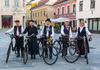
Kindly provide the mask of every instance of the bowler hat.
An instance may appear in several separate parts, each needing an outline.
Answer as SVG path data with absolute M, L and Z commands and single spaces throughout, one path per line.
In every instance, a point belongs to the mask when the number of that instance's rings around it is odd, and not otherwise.
M 15 23 L 20 22 L 19 20 L 15 20 Z
M 33 22 L 34 24 L 34 20 L 30 20 L 29 22 Z
M 50 22 L 52 21 L 48 18 L 45 20 Z

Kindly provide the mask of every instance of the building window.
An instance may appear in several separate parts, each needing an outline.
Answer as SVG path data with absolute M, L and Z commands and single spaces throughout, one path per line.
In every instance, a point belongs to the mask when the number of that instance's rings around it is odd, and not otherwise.
M 31 6 L 30 4 L 30 8 L 31 10 Z
M 42 17 L 42 13 L 41 11 L 41 15 Z
M 25 7 L 25 0 L 23 0 L 23 7 Z
M 5 0 L 5 6 L 8 7 L 9 7 L 9 0 Z
M 45 27 L 45 22 L 44 25 Z
M 94 32 L 100 32 L 100 18 L 95 18 L 87 20 L 89 21 L 88 27 L 90 28 L 88 29 Z
M 28 15 L 27 13 L 27 17 L 28 19 Z
M 92 9 L 95 8 L 95 0 L 91 0 L 91 4 L 90 8 Z
M 41 24 L 42 26 L 42 21 Z
M 45 10 L 44 12 L 44 17 L 45 15 Z
M 83 11 L 83 1 L 80 1 L 79 6 L 79 11 Z
M 92 30 L 92 26 L 93 20 L 91 19 L 89 19 L 89 30 Z
M 100 17 L 98 20 L 98 31 L 100 31 Z
M 19 3 L 18 0 L 15 0 L 14 3 L 14 5 L 15 7 L 19 7 Z
M 27 9 L 28 11 L 28 7 L 27 5 Z
M 76 27 L 75 22 L 75 20 L 73 20 L 73 27 Z
M 30 14 L 30 19 L 31 17 L 31 12 Z
M 28 18 L 27 14 L 26 13 L 26 18 Z
M 73 12 L 76 12 L 76 4 L 73 4 Z
M 62 7 L 62 14 L 64 14 L 64 7 Z
M 26 15 L 26 20 L 27 18 L 27 13 Z
M 59 15 L 59 8 L 57 8 L 57 15 Z
M 93 30 L 96 31 L 97 31 L 97 19 L 93 19 Z
M 27 13 L 27 17 L 28 19 L 28 15 Z
M 35 13 L 35 17 L 37 17 L 37 13 Z
M 33 12 L 33 16 L 34 18 L 34 14 Z
M 30 18 L 30 14 L 28 14 L 28 18 Z
M 70 13 L 70 5 L 68 5 L 67 8 L 67 13 Z
M 38 24 L 39 26 L 39 21 Z
M 39 16 L 39 11 L 38 13 L 38 18 Z

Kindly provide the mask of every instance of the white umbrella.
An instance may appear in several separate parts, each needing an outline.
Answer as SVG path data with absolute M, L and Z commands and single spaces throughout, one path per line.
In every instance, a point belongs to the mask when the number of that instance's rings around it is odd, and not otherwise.
M 51 22 L 57 22 L 56 19 L 54 19 L 50 18 Z
M 51 22 L 60 22 L 71 21 L 71 19 L 60 17 L 61 18 L 54 19 L 50 18 Z M 46 21 L 42 22 L 45 23 L 45 22 Z
M 61 18 L 57 18 L 56 21 L 56 22 L 60 22 L 71 21 L 71 19 L 60 17 Z

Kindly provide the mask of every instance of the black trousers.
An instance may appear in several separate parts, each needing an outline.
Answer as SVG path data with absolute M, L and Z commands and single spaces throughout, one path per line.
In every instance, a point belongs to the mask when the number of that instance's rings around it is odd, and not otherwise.
M 67 55 L 67 51 L 68 45 L 67 41 L 64 41 L 62 42 L 63 44 L 62 56 L 63 56 Z
M 24 47 L 23 46 L 24 42 L 23 39 L 25 38 L 22 37 L 18 38 L 18 35 L 15 39 L 16 41 L 16 45 L 18 53 L 19 55 L 20 51 L 21 48 L 21 51 L 23 51 Z
M 47 46 L 46 42 L 48 41 L 44 41 L 44 45 L 46 49 L 45 50 L 45 55 L 48 55 L 47 51 L 48 53 L 48 51 L 46 47 L 47 47 Z M 52 47 L 49 47 L 49 52 L 52 57 Z

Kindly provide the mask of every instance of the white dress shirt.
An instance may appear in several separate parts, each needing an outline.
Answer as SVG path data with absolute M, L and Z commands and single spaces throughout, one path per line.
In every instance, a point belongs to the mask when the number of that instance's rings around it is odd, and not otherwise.
M 42 26 L 40 26 L 40 29 L 42 29 Z
M 64 26 L 62 26 L 61 29 L 61 33 L 62 35 L 65 34 L 64 31 Z M 69 37 L 72 38 L 72 31 L 70 26 Z M 67 27 L 67 26 L 66 25 L 66 27 Z
M 14 31 L 14 25 L 12 28 L 5 32 L 10 33 Z M 17 26 L 17 36 L 21 36 L 22 37 L 24 35 L 19 34 L 19 30 Z M 21 33 L 23 33 L 23 30 L 24 32 L 22 25 L 21 27 Z
M 47 31 L 46 34 L 47 38 L 49 35 L 49 29 L 50 25 L 49 25 L 46 31 Z M 51 35 L 53 38 L 54 34 L 54 28 L 52 26 L 52 33 Z M 44 29 L 44 25 L 40 34 L 41 35 L 43 35 Z
M 92 35 L 90 32 L 86 27 L 85 30 L 88 35 Z M 80 29 L 80 33 L 81 33 L 84 27 L 79 27 Z M 78 31 L 77 29 L 76 36 L 78 36 Z
M 37 27 L 37 24 L 34 24 L 35 27 Z

